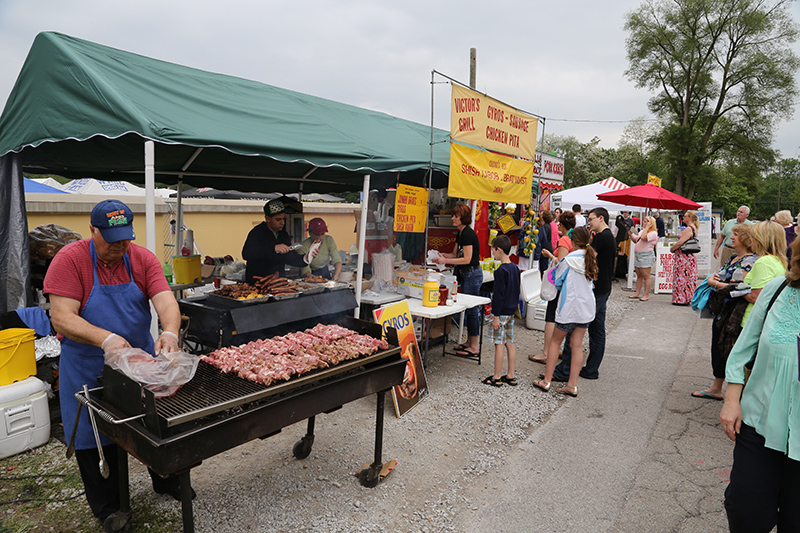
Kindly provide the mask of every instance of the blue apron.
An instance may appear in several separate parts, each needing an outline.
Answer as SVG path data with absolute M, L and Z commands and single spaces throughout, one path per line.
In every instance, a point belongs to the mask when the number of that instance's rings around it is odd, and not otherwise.
M 97 271 L 97 256 L 94 243 L 90 242 L 90 248 L 94 280 L 93 287 L 80 316 L 93 325 L 110 331 L 126 339 L 132 347 L 139 348 L 154 354 L 154 342 L 150 333 L 151 314 L 148 300 L 133 279 L 129 257 L 126 253 L 123 258 L 130 279 L 129 283 L 114 285 L 100 285 Z M 60 403 L 62 420 L 67 437 L 71 436 L 78 403 L 74 396 L 86 383 L 90 389 L 98 386 L 97 379 L 102 373 L 104 362 L 104 353 L 101 348 L 76 342 L 64 337 L 62 341 L 59 368 Z M 87 409 L 82 409 L 75 439 L 75 449 L 97 448 Z M 101 434 L 101 444 L 105 446 L 113 443 Z

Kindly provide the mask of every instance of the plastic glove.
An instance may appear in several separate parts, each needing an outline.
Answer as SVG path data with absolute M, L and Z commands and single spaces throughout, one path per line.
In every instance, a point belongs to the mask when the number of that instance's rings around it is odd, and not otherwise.
M 155 354 L 180 351 L 179 344 L 179 339 L 177 335 L 169 331 L 163 331 L 154 344 Z
M 101 349 L 106 353 L 121 349 L 130 348 L 131 346 L 125 339 L 114 333 L 110 333 L 106 338 L 101 345 Z

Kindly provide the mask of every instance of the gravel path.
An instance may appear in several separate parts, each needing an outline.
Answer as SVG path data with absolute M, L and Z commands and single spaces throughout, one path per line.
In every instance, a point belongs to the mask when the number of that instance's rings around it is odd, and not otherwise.
M 515 332 L 518 355 L 519 386 L 488 387 L 479 380 L 492 371 L 491 347 L 484 343 L 484 364 L 441 355 L 441 347 L 432 347 L 426 370 L 430 396 L 398 420 L 391 399 L 387 396 L 383 458 L 399 462 L 395 470 L 375 489 L 362 488 L 354 474 L 372 459 L 374 442 L 375 396 L 345 405 L 341 410 L 317 417 L 316 438 L 310 457 L 301 461 L 291 455 L 292 446 L 305 432 L 305 423 L 293 425 L 269 439 L 254 441 L 210 459 L 192 471 L 192 483 L 199 497 L 193 502 L 197 532 L 288 531 L 350 532 L 409 531 L 454 531 L 454 517 L 477 508 L 479 502 L 469 500 L 467 488 L 481 483 L 481 476 L 499 469 L 510 448 L 515 447 L 567 400 L 559 395 L 539 393 L 530 382 L 544 367 L 528 361 L 526 356 L 541 349 L 543 333 L 525 329 L 524 320 L 518 320 Z M 131 461 L 131 490 L 134 513 L 138 499 L 166 512 L 177 511 L 176 504 L 152 493 L 148 475 L 140 463 Z M 626 294 L 616 286 L 608 305 L 607 327 L 612 329 L 633 305 L 627 301 Z

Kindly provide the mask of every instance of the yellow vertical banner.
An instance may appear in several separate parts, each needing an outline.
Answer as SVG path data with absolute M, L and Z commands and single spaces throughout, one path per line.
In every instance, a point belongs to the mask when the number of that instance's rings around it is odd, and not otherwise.
M 452 87 L 451 106 L 451 138 L 460 142 L 515 156 L 533 160 L 535 155 L 538 119 L 491 98 L 454 83 Z
M 428 198 L 428 190 L 424 188 L 409 186 L 410 185 L 399 184 L 396 190 L 394 220 L 394 232 L 424 233 L 427 218 Z
M 661 182 L 662 180 L 658 177 L 652 174 L 648 174 L 648 180 L 647 182 L 654 185 L 658 187 L 661 187 Z
M 531 202 L 533 162 L 475 149 L 455 143 L 451 143 L 449 184 L 448 195 L 452 197 L 475 199 L 496 202 L 526 204 Z

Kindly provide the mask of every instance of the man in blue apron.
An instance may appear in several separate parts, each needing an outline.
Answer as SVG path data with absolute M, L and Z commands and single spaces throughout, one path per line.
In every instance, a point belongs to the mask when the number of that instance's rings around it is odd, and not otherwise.
M 178 333 L 180 325 L 180 309 L 165 278 L 159 259 L 147 249 L 134 244 L 133 215 L 128 206 L 118 200 L 106 200 L 96 205 L 92 211 L 90 228 L 91 238 L 71 243 L 60 250 L 51 263 L 44 281 L 44 293 L 50 297 L 52 323 L 61 338 L 62 346 L 59 368 L 61 414 L 66 434 L 70 436 L 78 405 L 74 394 L 86 384 L 91 388 L 96 387 L 104 365 L 104 353 L 129 347 L 140 348 L 152 354 L 178 350 Z M 93 513 L 103 522 L 106 531 L 126 531 L 131 527 L 126 517 L 119 514 L 119 481 L 117 467 L 117 446 L 104 436 L 100 436 L 105 460 L 112 471 L 107 479 L 102 477 L 99 467 L 99 454 L 88 414 L 85 408 L 78 422 L 75 437 L 76 456 L 88 501 Z M 178 478 L 173 476 L 165 479 L 150 471 L 155 491 L 179 499 Z M 150 334 L 151 316 L 149 302 L 153 304 L 160 320 L 163 332 L 155 342 Z

